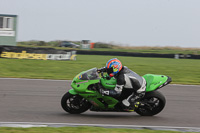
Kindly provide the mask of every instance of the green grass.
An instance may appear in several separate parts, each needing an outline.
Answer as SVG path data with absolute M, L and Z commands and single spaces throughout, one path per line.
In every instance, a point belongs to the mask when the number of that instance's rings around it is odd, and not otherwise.
M 143 130 L 127 129 L 109 128 L 91 127 L 66 127 L 54 128 L 50 127 L 40 128 L 17 128 L 1 127 L 0 130 L 1 133 L 33 133 L 95 133 L 93 132 L 98 133 L 179 133 L 181 132 L 173 131 L 165 131 L 147 130 Z
M 0 77 L 24 78 L 32 78 L 53 79 L 64 79 L 71 80 L 76 75 L 82 71 L 95 67 L 99 68 L 105 65 L 108 60 L 115 57 L 114 56 L 110 56 L 88 55 L 77 55 L 77 61 L 64 61 L 42 60 L 38 60 L 16 59 L 10 59 L 0 58 Z M 180 84 L 200 84 L 200 60 L 184 59 L 179 59 L 157 58 L 130 57 L 118 56 L 117 58 L 121 60 L 122 64 L 139 74 L 142 75 L 149 73 L 154 74 L 163 74 L 172 77 L 173 83 Z

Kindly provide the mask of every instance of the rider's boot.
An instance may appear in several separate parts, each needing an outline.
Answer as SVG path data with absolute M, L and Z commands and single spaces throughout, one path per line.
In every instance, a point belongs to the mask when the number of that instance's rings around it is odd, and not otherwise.
M 141 98 L 143 98 L 145 94 L 146 93 L 138 93 L 134 94 L 135 93 L 131 94 L 128 98 L 123 100 L 122 103 L 124 107 L 124 110 L 127 111 L 133 111 L 137 108 L 138 108 L 140 104 L 139 100 L 140 102 Z

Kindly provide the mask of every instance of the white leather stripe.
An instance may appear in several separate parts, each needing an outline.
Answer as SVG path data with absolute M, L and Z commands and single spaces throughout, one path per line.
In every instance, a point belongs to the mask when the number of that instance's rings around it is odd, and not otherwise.
M 114 90 L 118 93 L 121 93 L 124 85 L 116 85 Z
M 127 88 L 133 88 L 132 84 L 129 77 L 125 74 L 124 73 L 125 80 L 126 82 L 124 87 Z
M 141 88 L 137 90 L 137 93 L 140 93 L 145 92 L 146 88 L 146 80 L 142 77 L 143 78 L 143 82 Z

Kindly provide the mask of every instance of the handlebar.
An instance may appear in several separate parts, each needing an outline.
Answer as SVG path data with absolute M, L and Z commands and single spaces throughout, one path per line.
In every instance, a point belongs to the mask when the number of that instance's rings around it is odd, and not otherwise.
M 104 78 L 104 72 L 101 72 L 101 77 Z
M 106 68 L 104 67 L 96 70 L 98 71 L 96 72 L 101 73 L 101 77 L 103 78 L 107 78 L 105 79 L 110 80 L 111 77 L 109 76 L 104 76 L 104 72 L 106 72 Z

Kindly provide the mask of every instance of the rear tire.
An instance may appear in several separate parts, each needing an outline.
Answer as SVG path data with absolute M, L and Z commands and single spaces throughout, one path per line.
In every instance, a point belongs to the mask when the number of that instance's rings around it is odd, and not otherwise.
M 68 92 L 65 94 L 64 94 L 61 100 L 61 105 L 64 110 L 69 113 L 74 114 L 79 114 L 84 112 L 88 110 L 91 106 L 91 104 L 85 99 L 79 95 L 73 95 Z
M 142 106 L 142 105 L 137 108 L 136 113 L 137 113 L 142 116 L 152 116 L 157 114 L 161 112 L 165 106 L 166 102 L 166 100 L 163 94 L 157 91 L 152 91 L 154 92 L 149 92 L 145 94 L 144 98 L 141 99 L 141 103 L 145 105 Z

